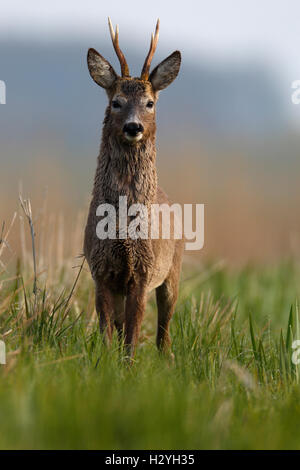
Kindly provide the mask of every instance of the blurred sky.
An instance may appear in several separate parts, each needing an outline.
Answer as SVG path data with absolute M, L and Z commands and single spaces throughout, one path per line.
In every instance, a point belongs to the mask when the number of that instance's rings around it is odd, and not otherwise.
M 226 56 L 240 56 L 252 54 L 256 57 L 269 57 L 276 62 L 286 79 L 290 81 L 300 77 L 299 30 L 300 2 L 296 0 L 209 0 L 202 1 L 154 0 L 150 2 L 116 0 L 109 2 L 94 0 L 77 1 L 73 0 L 53 0 L 49 1 L 19 0 L 1 1 L 0 20 L 0 36 L 5 37 L 11 36 L 32 37 L 40 40 L 60 40 L 64 37 L 71 39 L 84 35 L 101 37 L 107 29 L 107 15 L 120 24 L 121 34 L 138 41 L 148 43 L 148 36 L 152 32 L 157 16 L 161 18 L 161 45 L 174 43 L 175 48 L 181 45 L 187 46 L 191 54 L 195 51 L 201 51 L 210 57 L 219 59 Z
M 0 39 L 10 39 L 33 40 L 40 42 L 82 41 L 85 36 L 96 42 L 92 46 L 100 48 L 104 38 L 108 35 L 107 16 L 111 17 L 114 24 L 119 23 L 121 36 L 140 49 L 149 47 L 149 37 L 154 28 L 157 17 L 161 19 L 161 29 L 159 50 L 181 49 L 186 60 L 198 62 L 200 56 L 215 63 L 254 60 L 268 65 L 279 85 L 282 96 L 295 128 L 300 129 L 300 106 L 291 105 L 291 82 L 300 79 L 300 56 L 299 52 L 300 34 L 299 30 L 300 4 L 299 0 L 188 0 L 153 0 L 149 3 L 138 0 L 116 0 L 112 1 L 88 0 L 83 1 L 69 0 L 25 0 L 1 1 L 0 20 Z

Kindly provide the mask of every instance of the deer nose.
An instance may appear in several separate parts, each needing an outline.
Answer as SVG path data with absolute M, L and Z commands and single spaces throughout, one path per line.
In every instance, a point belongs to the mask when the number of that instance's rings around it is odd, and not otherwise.
M 124 125 L 123 132 L 127 134 L 132 137 L 136 137 L 136 136 L 144 131 L 142 124 L 134 122 L 131 122 Z

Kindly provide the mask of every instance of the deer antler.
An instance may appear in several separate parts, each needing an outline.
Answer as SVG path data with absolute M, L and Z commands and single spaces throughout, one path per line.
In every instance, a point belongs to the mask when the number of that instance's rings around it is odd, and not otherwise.
M 150 70 L 151 62 L 153 58 L 157 46 L 159 35 L 159 24 L 160 22 L 158 18 L 155 31 L 155 35 L 154 36 L 152 32 L 151 39 L 151 41 L 149 51 L 144 63 L 141 75 L 141 79 L 144 80 L 148 80 Z
M 117 24 L 115 32 L 112 24 L 110 18 L 108 18 L 108 21 L 110 32 L 111 37 L 114 48 L 119 60 L 121 67 L 121 73 L 122 77 L 129 77 L 129 69 L 124 55 L 119 46 L 119 28 Z

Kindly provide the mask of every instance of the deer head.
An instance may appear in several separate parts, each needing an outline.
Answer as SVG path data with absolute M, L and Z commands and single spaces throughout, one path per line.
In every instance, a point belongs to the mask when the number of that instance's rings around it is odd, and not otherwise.
M 155 109 L 159 91 L 171 84 L 178 75 L 181 61 L 181 55 L 179 51 L 175 51 L 158 65 L 150 72 L 151 62 L 157 46 L 159 34 L 159 19 L 157 23 L 155 33 L 151 38 L 149 51 L 144 63 L 140 77 L 131 78 L 125 57 L 119 46 L 119 31 L 117 26 L 115 32 L 109 18 L 109 25 L 112 42 L 121 66 L 121 76 L 118 75 L 108 61 L 104 58 L 94 49 L 89 49 L 87 59 L 90 74 L 95 82 L 107 91 L 109 102 L 106 114 L 106 121 L 110 128 L 110 133 L 122 142 L 127 144 L 134 145 L 142 142 L 150 136 L 155 134 Z

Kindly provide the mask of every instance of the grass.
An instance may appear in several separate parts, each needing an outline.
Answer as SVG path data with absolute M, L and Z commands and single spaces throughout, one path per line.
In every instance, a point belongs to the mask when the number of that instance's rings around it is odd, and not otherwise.
M 134 363 L 129 368 L 115 336 L 111 348 L 107 349 L 100 341 L 94 303 L 91 277 L 81 260 L 74 271 L 69 258 L 62 259 L 62 248 L 57 241 L 40 238 L 38 251 L 30 203 L 21 199 L 25 217 L 21 223 L 22 258 L 15 257 L 7 236 L 14 230 L 15 214 L 8 228 L 2 225 L 0 240 L 0 338 L 6 343 L 7 363 L 0 366 L 0 449 L 300 449 L 300 390 L 299 366 L 292 363 L 293 341 L 300 338 L 299 315 L 297 302 L 300 292 L 300 266 L 295 258 L 266 266 L 252 265 L 232 270 L 223 263 L 185 264 L 178 303 L 171 327 L 174 363 L 158 354 L 155 345 L 156 311 L 154 297 L 150 298 Z M 24 223 L 28 220 L 33 257 L 27 252 Z M 58 246 L 57 259 L 53 262 L 53 246 Z M 63 232 L 59 230 L 59 238 L 63 240 Z M 48 254 L 42 250 L 50 246 Z
M 9 281 L 3 272 L 0 294 L 0 331 L 7 347 L 7 364 L 0 366 L 0 449 L 154 449 L 300 449 L 300 392 L 298 368 L 291 361 L 293 339 L 300 339 L 296 299 L 299 295 L 300 269 L 296 262 L 290 260 L 271 267 L 249 266 L 235 271 L 219 264 L 185 269 L 180 297 L 171 326 L 175 362 L 171 363 L 157 353 L 154 340 L 156 316 L 154 298 L 150 299 L 134 364 L 130 367 L 124 362 L 115 337 L 111 349 L 107 350 L 99 340 L 98 328 L 93 305 L 93 286 L 89 275 L 84 268 L 75 284 L 76 272 L 72 271 L 73 283 L 67 269 L 60 270 L 51 285 L 43 285 L 43 276 L 39 276 L 37 292 L 33 293 L 34 275 L 18 262 L 17 277 Z

